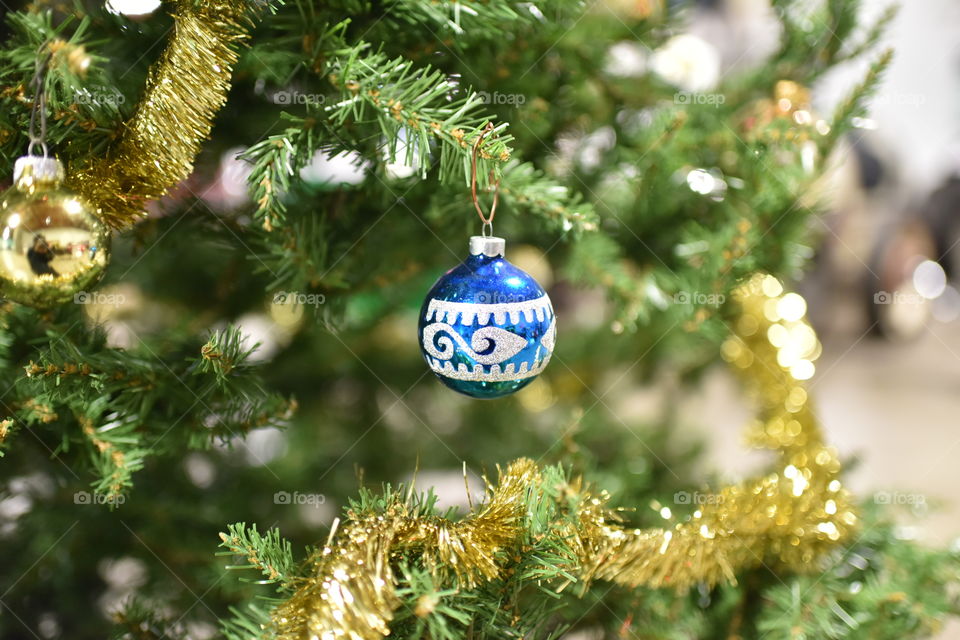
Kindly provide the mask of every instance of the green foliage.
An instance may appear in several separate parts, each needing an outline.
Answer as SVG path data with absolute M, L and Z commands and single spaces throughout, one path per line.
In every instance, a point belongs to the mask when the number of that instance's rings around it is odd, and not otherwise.
M 609 71 L 609 47 L 622 41 L 653 49 L 684 28 L 685 10 L 670 3 L 649 15 L 575 0 L 458 2 L 423 0 L 291 0 L 265 10 L 235 71 L 234 87 L 194 175 L 114 243 L 113 261 L 99 292 L 111 302 L 70 304 L 48 313 L 8 304 L 0 310 L 0 533 L 9 552 L 0 565 L 0 636 L 154 638 L 203 637 L 218 627 L 229 640 L 269 638 L 269 612 L 287 596 L 341 507 L 373 513 L 394 500 L 409 500 L 418 512 L 457 518 L 433 493 L 368 489 L 404 481 L 412 470 L 482 469 L 523 455 L 549 462 L 545 490 L 554 490 L 573 472 L 606 489 L 640 527 L 659 518 L 648 506 L 702 480 L 698 445 L 676 421 L 668 389 L 658 416 L 620 418 L 616 388 L 685 376 L 711 363 L 727 330 L 723 301 L 733 286 L 757 269 L 793 278 L 810 255 L 809 224 L 816 210 L 814 186 L 830 151 L 859 115 L 890 59 L 882 54 L 820 132 L 756 117 L 781 79 L 808 86 L 837 64 L 871 52 L 893 12 L 859 26 L 855 0 L 775 1 L 781 43 L 764 65 L 722 78 L 712 101 L 679 101 L 675 87 L 652 72 L 623 77 Z M 391 635 L 402 638 L 555 638 L 570 630 L 606 637 L 688 638 L 739 637 L 921 637 L 955 611 L 956 557 L 899 539 L 882 521 L 823 574 L 779 577 L 762 570 L 742 576 L 738 585 L 684 594 L 572 584 L 570 545 L 549 525 L 568 516 L 558 500 L 528 503 L 522 552 L 504 579 L 469 590 L 430 573 L 415 555 L 395 560 L 402 603 Z M 489 171 L 501 180 L 496 229 L 549 287 L 561 320 L 561 338 L 550 369 L 519 396 L 492 403 L 466 402 L 430 380 L 417 349 L 415 324 L 421 299 L 433 280 L 463 257 L 466 237 L 479 228 L 468 194 L 472 145 L 489 122 L 478 169 L 484 205 L 490 203 Z M 37 2 L 32 10 L 8 12 L 0 60 L 0 159 L 5 177 L 26 148 L 36 56 L 43 43 L 59 39 L 45 83 L 50 146 L 70 167 L 106 152 L 137 105 L 148 66 L 158 56 L 172 23 L 162 10 L 137 22 L 86 2 L 52 10 Z M 347 155 L 359 170 L 352 181 L 316 179 L 316 160 Z M 224 157 L 239 157 L 251 197 L 227 202 Z M 274 499 L 277 491 L 321 492 L 324 505 L 284 505 Z M 224 536 L 221 553 L 242 559 L 227 573 L 212 552 L 216 532 L 241 519 Z M 706 194 L 688 187 L 695 169 L 725 188 Z M 819 150 L 812 169 L 800 162 L 807 140 Z M 91 60 L 86 72 L 71 62 L 70 53 Z
M 91 22 L 88 18 L 78 21 L 71 17 L 55 23 L 50 12 L 11 12 L 6 17 L 13 36 L 0 51 L 0 83 L 5 89 L 0 95 L 0 129 L 4 134 L 0 139 L 0 159 L 6 166 L 26 151 L 30 108 L 35 97 L 30 81 L 36 70 L 38 56 L 49 60 L 44 85 L 48 108 L 48 141 L 68 159 L 89 154 L 101 153 L 105 147 L 106 137 L 120 124 L 125 97 L 102 67 L 105 58 L 94 53 L 99 43 L 91 38 Z M 89 56 L 89 71 L 83 73 L 78 66 L 71 63 L 71 52 Z
M 776 575 L 767 567 L 742 574 L 738 587 L 722 586 L 692 594 L 640 589 L 631 597 L 625 590 L 600 583 L 584 589 L 566 588 L 575 582 L 576 553 L 558 523 L 564 520 L 564 498 L 577 502 L 563 467 L 545 468 L 541 485 L 531 492 L 520 545 L 505 552 L 515 560 L 505 563 L 504 577 L 467 590 L 449 575 L 430 572 L 414 553 L 396 557 L 394 569 L 401 603 L 391 624 L 391 635 L 400 638 L 556 638 L 572 627 L 593 623 L 598 610 L 620 623 L 612 629 L 657 638 L 717 637 L 902 638 L 921 638 L 937 632 L 945 616 L 960 612 L 960 602 L 955 587 L 960 579 L 960 553 L 926 549 L 897 535 L 897 528 L 870 507 L 863 529 L 854 540 L 801 575 Z M 228 551 L 247 559 L 242 568 L 259 569 L 280 594 L 289 596 L 297 578 L 311 578 L 295 569 L 290 544 L 274 529 L 264 536 L 238 523 L 221 536 Z M 345 511 L 345 518 L 388 513 L 398 502 L 409 505 L 411 517 L 439 517 L 435 495 L 411 493 L 406 487 L 385 487 L 379 494 L 364 489 Z M 225 632 L 231 640 L 274 637 L 269 620 L 269 605 L 282 601 L 272 595 L 258 600 L 263 605 L 226 622 Z M 456 513 L 448 511 L 443 517 L 457 519 Z
M 822 143 L 822 148 L 831 148 L 840 137 L 851 129 L 853 119 L 867 115 L 862 103 L 867 98 L 872 96 L 878 86 L 878 79 L 889 65 L 893 57 L 893 50 L 887 50 L 871 65 L 866 76 L 859 86 L 854 89 L 847 98 L 838 105 L 833 119 L 834 127 Z
M 960 556 L 954 551 L 933 551 L 901 538 L 892 524 L 881 520 L 869 520 L 865 530 L 858 540 L 833 558 L 824 573 L 795 578 L 790 583 L 775 586 L 766 592 L 768 602 L 759 619 L 757 627 L 760 632 L 774 635 L 791 634 L 822 638 L 890 639 L 908 637 L 929 637 L 941 631 L 943 616 L 957 613 L 958 601 L 954 586 L 960 576 Z
M 142 467 L 145 456 L 181 450 L 183 439 L 192 447 L 208 447 L 214 439 L 224 439 L 259 427 L 280 424 L 289 417 L 290 403 L 280 395 L 264 390 L 257 373 L 246 361 L 257 347 L 247 347 L 235 327 L 216 333 L 187 360 L 168 362 L 156 356 L 157 344 L 138 339 L 140 343 L 131 351 L 108 348 L 104 333 L 84 330 L 82 317 L 74 320 L 69 333 L 40 335 L 32 339 L 43 346 L 23 368 L 24 374 L 15 378 L 10 388 L 22 399 L 7 407 L 14 422 L 31 427 L 65 426 L 75 420 L 78 430 L 65 432 L 56 448 L 65 452 L 78 447 L 89 459 L 97 478 L 92 488 L 111 502 L 132 485 L 132 475 Z M 17 321 L 35 322 L 36 312 L 18 308 L 6 331 L 26 328 L 11 326 Z M 174 438 L 166 439 L 173 429 L 181 429 Z
M 237 555 L 243 557 L 246 564 L 228 567 L 228 569 L 255 569 L 260 571 L 265 578 L 260 584 L 280 583 L 282 585 L 290 582 L 294 574 L 292 548 L 289 542 L 281 538 L 278 530 L 274 529 L 261 536 L 255 525 L 249 528 L 242 523 L 230 526 L 227 533 L 221 535 L 221 546 L 228 550 L 220 555 Z

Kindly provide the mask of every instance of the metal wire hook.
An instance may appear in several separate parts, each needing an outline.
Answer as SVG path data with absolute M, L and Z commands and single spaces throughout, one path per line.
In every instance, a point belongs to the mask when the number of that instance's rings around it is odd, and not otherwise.
M 39 146 L 45 159 L 49 157 L 49 152 L 46 142 L 47 125 L 46 106 L 45 77 L 52 54 L 48 51 L 45 56 L 42 51 L 49 46 L 49 41 L 44 41 L 37 50 L 35 72 L 31 82 L 34 89 L 34 100 L 31 109 L 31 114 L 29 126 L 29 140 L 28 155 L 35 155 L 35 148 Z M 36 131 L 36 122 L 39 117 L 39 136 Z
M 476 210 L 483 224 L 482 229 L 482 235 L 485 237 L 493 237 L 493 221 L 499 199 L 499 194 L 500 180 L 498 179 L 494 182 L 494 171 L 491 170 L 488 177 L 488 182 L 493 182 L 494 193 L 493 200 L 490 210 L 489 215 L 485 215 L 479 203 L 477 191 L 477 176 L 478 158 L 479 150 L 483 140 L 489 133 L 495 129 L 494 125 L 489 121 L 476 140 L 473 147 L 471 167 L 471 193 L 473 202 Z

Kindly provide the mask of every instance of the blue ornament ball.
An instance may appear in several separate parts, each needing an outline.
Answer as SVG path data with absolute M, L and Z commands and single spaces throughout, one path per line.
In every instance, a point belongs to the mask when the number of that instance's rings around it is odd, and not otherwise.
M 470 239 L 470 256 L 462 263 L 442 276 L 431 289 L 422 307 L 419 323 L 419 342 L 427 364 L 444 384 L 455 391 L 477 398 L 495 398 L 510 394 L 526 386 L 543 371 L 550 359 L 555 343 L 556 323 L 551 301 L 541 286 L 527 273 L 511 264 L 503 256 L 505 243 L 502 238 L 475 236 Z

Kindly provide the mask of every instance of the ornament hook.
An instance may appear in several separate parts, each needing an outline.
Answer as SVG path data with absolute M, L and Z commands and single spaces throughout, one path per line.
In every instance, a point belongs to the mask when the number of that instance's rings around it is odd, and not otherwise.
M 49 41 L 45 41 L 38 49 L 35 66 L 35 72 L 31 82 L 35 92 L 29 125 L 29 144 L 27 153 L 31 156 L 38 155 L 35 150 L 39 146 L 43 158 L 49 158 L 49 150 L 46 143 L 47 124 L 46 105 L 45 79 L 48 66 L 52 55 L 49 50 Z M 37 122 L 39 118 L 39 135 L 37 131 Z M 43 49 L 47 49 L 45 55 Z
M 493 221 L 499 199 L 500 178 L 494 181 L 494 171 L 491 170 L 488 177 L 488 182 L 493 183 L 494 194 L 492 203 L 489 214 L 485 215 L 479 203 L 477 192 L 477 174 L 479 150 L 484 138 L 495 129 L 494 125 L 488 122 L 475 141 L 473 148 L 471 167 L 471 193 L 473 202 L 476 210 L 483 224 L 482 229 L 482 237 L 493 237 Z

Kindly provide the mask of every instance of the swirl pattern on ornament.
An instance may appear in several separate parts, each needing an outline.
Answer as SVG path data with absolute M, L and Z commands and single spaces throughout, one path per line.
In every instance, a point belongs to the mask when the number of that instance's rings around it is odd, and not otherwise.
M 523 337 L 495 326 L 488 326 L 478 329 L 472 334 L 470 344 L 448 323 L 437 322 L 429 325 L 423 329 L 423 347 L 433 357 L 443 360 L 452 358 L 456 349 L 453 343 L 470 358 L 483 365 L 499 364 L 519 353 L 527 344 L 527 340 Z M 446 334 L 436 338 L 439 332 Z

